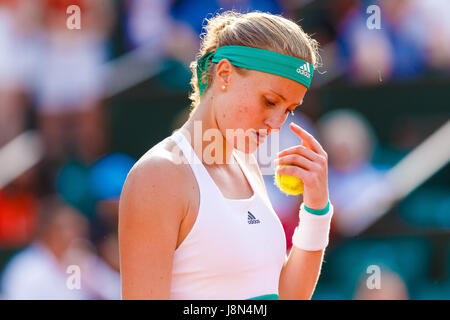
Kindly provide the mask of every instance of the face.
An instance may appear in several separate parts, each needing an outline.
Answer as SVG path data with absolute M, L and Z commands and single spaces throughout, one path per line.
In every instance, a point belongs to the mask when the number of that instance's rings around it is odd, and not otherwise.
M 219 128 L 229 143 L 239 150 L 246 153 L 253 153 L 271 132 L 279 130 L 292 110 L 296 109 L 303 101 L 307 88 L 301 84 L 290 79 L 267 73 L 246 69 L 242 76 L 225 58 L 217 65 L 214 86 L 214 96 L 216 112 L 216 117 Z M 226 136 L 227 130 L 235 133 L 232 141 Z M 224 84 L 227 89 L 221 89 Z

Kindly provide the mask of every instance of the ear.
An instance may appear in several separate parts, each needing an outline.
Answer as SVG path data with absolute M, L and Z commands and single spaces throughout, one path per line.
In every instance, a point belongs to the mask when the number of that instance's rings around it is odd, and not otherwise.
M 219 86 L 223 85 L 228 86 L 231 82 L 231 78 L 234 71 L 232 64 L 230 63 L 228 59 L 222 59 L 217 65 L 215 78 L 217 81 Z

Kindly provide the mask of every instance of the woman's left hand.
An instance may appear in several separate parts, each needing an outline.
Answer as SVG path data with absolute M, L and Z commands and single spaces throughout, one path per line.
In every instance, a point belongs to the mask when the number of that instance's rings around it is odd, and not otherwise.
M 278 153 L 278 159 L 274 159 L 274 166 L 287 165 L 282 167 L 277 168 L 276 172 L 281 175 L 283 174 L 295 176 L 303 180 L 304 186 L 304 190 L 303 201 L 305 206 L 312 209 L 322 209 L 326 207 L 329 199 L 328 186 L 328 156 L 322 147 L 314 137 L 301 127 L 291 122 L 290 129 L 302 139 L 302 144 L 297 146 L 291 147 Z

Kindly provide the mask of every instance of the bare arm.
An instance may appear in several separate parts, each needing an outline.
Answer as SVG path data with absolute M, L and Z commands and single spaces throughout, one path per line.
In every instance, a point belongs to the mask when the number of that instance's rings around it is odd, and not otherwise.
M 322 209 L 326 207 L 329 198 L 328 191 L 328 155 L 316 139 L 302 128 L 295 124 L 291 123 L 290 128 L 293 132 L 297 134 L 302 141 L 302 145 L 286 149 L 279 153 L 275 163 L 277 165 L 285 164 L 289 166 L 281 167 L 276 171 L 280 174 L 286 174 L 296 176 L 304 181 L 305 189 L 303 196 L 304 204 L 312 209 Z M 279 283 L 279 295 L 280 299 L 311 299 L 313 294 L 319 277 L 325 250 L 309 251 L 298 248 L 293 245 L 290 254 L 281 271 Z
M 280 274 L 279 287 L 279 300 L 304 300 L 311 299 L 313 294 L 319 277 L 324 254 L 324 250 L 316 251 L 308 251 L 292 246 L 288 257 L 287 257 Z M 257 174 L 266 194 L 269 199 L 261 172 L 257 165 L 252 168 Z
M 166 159 L 155 158 L 146 160 L 141 164 L 132 169 L 127 178 L 121 196 L 119 207 L 119 239 L 122 294 L 122 299 L 170 299 L 171 274 L 173 257 L 177 241 L 179 228 L 184 212 L 184 201 L 182 197 L 185 192 L 180 192 L 181 183 L 177 183 L 176 189 L 173 182 L 182 180 L 177 169 Z
M 278 158 L 279 164 L 294 164 L 298 166 L 285 167 L 280 170 L 285 170 L 284 174 L 296 175 L 303 180 L 305 185 L 304 202 L 308 207 L 316 209 L 324 208 L 328 201 L 327 174 L 327 154 L 316 140 L 312 136 L 302 129 L 291 125 L 291 129 L 302 139 L 302 146 L 294 147 L 287 149 L 280 153 Z M 285 262 L 280 274 L 279 287 L 279 299 L 311 299 L 319 277 L 324 255 L 324 250 L 312 251 L 305 250 L 292 246 L 290 253 Z M 260 171 L 257 165 L 253 168 L 257 173 L 265 190 L 264 182 Z
M 324 250 L 316 251 L 308 251 L 292 246 L 289 256 L 282 269 L 279 282 L 279 300 L 310 300 L 313 294 L 319 277 L 323 258 Z

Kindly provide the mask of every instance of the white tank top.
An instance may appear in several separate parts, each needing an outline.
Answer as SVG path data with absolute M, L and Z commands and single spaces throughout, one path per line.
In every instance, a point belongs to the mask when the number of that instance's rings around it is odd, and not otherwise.
M 241 151 L 233 150 L 233 154 L 253 189 L 253 195 L 247 199 L 231 199 L 225 198 L 199 159 L 185 136 L 176 130 L 170 137 L 179 147 L 188 161 L 197 181 L 200 194 L 200 201 L 197 218 L 190 232 L 174 252 L 170 299 L 205 299 L 228 300 L 259 299 L 278 299 L 278 289 L 280 273 L 286 257 L 286 240 L 283 227 L 269 200 L 244 163 L 235 153 Z

